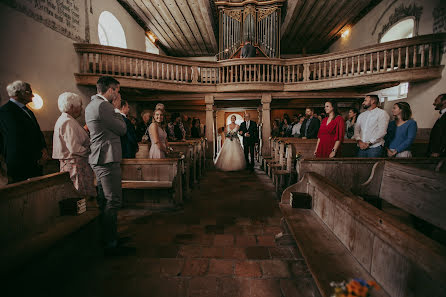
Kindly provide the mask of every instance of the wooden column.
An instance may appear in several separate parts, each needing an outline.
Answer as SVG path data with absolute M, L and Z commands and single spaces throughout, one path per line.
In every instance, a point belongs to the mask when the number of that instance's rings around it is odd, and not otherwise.
M 213 166 L 213 159 L 215 146 L 214 143 L 215 130 L 214 126 L 214 97 L 211 95 L 206 95 L 205 97 L 206 111 L 206 126 L 205 137 L 207 138 L 207 142 L 206 159 L 208 168 L 212 168 Z
M 262 155 L 266 156 L 270 154 L 270 151 L 269 138 L 271 135 L 271 131 L 270 110 L 270 104 L 272 100 L 272 98 L 271 94 L 262 94 L 261 102 L 262 104 L 262 139 L 260 140 L 262 143 Z
M 219 148 L 218 147 L 218 134 L 217 117 L 217 112 L 215 109 L 213 112 L 214 130 L 214 158 L 216 158 L 218 153 Z

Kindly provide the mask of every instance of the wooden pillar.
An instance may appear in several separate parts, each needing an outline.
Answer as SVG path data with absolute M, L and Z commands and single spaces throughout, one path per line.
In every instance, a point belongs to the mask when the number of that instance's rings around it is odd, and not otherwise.
M 262 146 L 262 155 L 265 156 L 270 154 L 270 149 L 269 138 L 271 135 L 271 131 L 270 110 L 270 106 L 272 99 L 272 98 L 271 94 L 262 94 L 261 102 L 262 104 L 262 140 L 261 138 Z
M 218 153 L 219 148 L 218 147 L 218 134 L 217 117 L 217 111 L 215 110 L 213 111 L 214 129 L 214 158 L 216 158 Z
M 215 132 L 214 117 L 214 107 L 213 109 L 214 101 L 214 97 L 211 95 L 206 95 L 205 97 L 206 111 L 206 126 L 205 137 L 207 138 L 208 146 L 207 144 L 206 157 L 208 169 L 213 167 L 214 153 L 215 148 L 214 141 Z

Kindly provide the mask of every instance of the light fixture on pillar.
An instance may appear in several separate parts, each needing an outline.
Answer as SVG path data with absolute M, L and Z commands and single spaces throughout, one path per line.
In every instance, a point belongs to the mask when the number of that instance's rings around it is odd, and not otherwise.
M 156 45 L 158 41 L 158 39 L 154 33 L 150 31 L 146 31 L 146 35 L 151 42 Z
M 32 102 L 31 102 L 28 104 L 27 104 L 29 108 L 33 109 L 34 110 L 38 110 L 42 108 L 43 106 L 43 100 L 41 96 L 36 93 L 33 93 L 33 95 Z

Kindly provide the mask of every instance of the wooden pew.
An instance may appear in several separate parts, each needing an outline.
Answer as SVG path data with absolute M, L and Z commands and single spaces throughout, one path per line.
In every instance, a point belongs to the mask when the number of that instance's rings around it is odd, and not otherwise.
M 170 142 L 169 144 L 172 148 L 175 154 L 182 154 L 185 156 L 184 163 L 183 186 L 185 196 L 189 196 L 194 183 L 193 177 L 194 175 L 194 162 L 196 162 L 196 158 L 194 155 L 194 147 L 192 143 L 182 142 Z
M 382 158 L 322 158 L 318 159 L 314 158 L 306 158 L 298 161 L 297 167 L 297 171 L 299 178 L 308 172 L 315 172 L 327 178 L 344 189 L 349 190 L 356 191 L 357 186 L 367 181 L 372 171 L 373 166 L 378 162 L 385 160 L 390 160 L 395 163 L 410 165 L 415 167 L 424 169 L 435 170 L 439 163 L 446 160 L 446 158 L 442 159 L 428 158 L 394 158 L 390 159 Z M 446 165 L 440 169 L 446 172 Z
M 123 190 L 169 190 L 171 198 L 176 205 L 180 205 L 183 203 L 182 184 L 182 179 L 181 175 L 184 162 L 184 156 L 181 158 L 152 159 L 123 159 L 121 163 L 122 177 L 122 186 Z
M 299 182 L 289 187 L 283 192 L 280 206 L 287 224 L 317 284 L 322 296 L 330 296 L 333 292 L 329 282 L 358 278 L 377 281 L 382 289 L 374 292 L 372 296 L 446 296 L 446 247 L 434 241 L 364 201 L 350 192 L 344 190 L 325 177 L 313 172 L 307 172 Z M 290 193 L 305 193 L 311 196 L 311 209 L 295 208 L 290 207 Z M 296 194 L 294 199 L 299 199 Z
M 0 248 L 1 274 L 24 263 L 40 252 L 45 250 L 66 236 L 76 231 L 96 218 L 100 211 L 95 207 L 87 206 L 87 211 L 77 216 L 60 216 L 59 202 L 67 198 L 82 198 L 74 187 L 68 172 L 59 172 L 8 185 L 0 188 L 0 235 L 2 239 L 2 244 Z
M 358 192 L 362 195 L 373 196 L 383 200 L 421 219 L 426 221 L 439 228 L 446 231 L 446 218 L 445 214 L 446 208 L 446 174 L 399 163 L 386 161 L 376 162 L 371 171 L 371 174 L 367 181 L 360 186 Z

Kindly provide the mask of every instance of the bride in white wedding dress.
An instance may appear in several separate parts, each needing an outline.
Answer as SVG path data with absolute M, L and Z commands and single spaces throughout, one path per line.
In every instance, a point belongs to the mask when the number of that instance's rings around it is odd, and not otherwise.
M 237 117 L 233 116 L 231 118 L 231 123 L 227 126 L 226 131 L 226 138 L 220 152 L 217 157 L 215 164 L 216 168 L 225 171 L 236 171 L 245 169 L 246 163 L 243 150 L 238 135 L 239 126 L 235 122 Z

